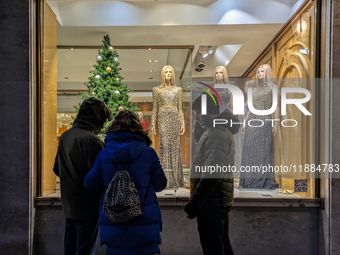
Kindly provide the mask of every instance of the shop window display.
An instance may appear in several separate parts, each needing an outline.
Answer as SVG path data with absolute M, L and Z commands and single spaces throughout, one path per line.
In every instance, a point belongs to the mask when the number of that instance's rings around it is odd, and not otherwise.
M 57 55 L 58 61 L 57 75 L 58 85 L 56 93 L 58 104 L 55 116 L 76 115 L 75 107 L 83 100 L 77 95 L 96 96 L 107 96 L 107 105 L 118 108 L 125 107 L 137 112 L 145 128 L 149 133 L 168 178 L 168 187 L 158 197 L 189 197 L 188 185 L 190 178 L 191 156 L 196 146 L 194 139 L 195 121 L 190 109 L 191 102 L 203 91 L 197 87 L 204 88 L 212 93 L 203 83 L 214 88 L 216 84 L 228 84 L 237 86 L 243 93 L 244 114 L 236 114 L 240 122 L 260 118 L 249 112 L 248 105 L 247 88 L 252 88 L 253 98 L 253 106 L 257 109 L 267 109 L 271 107 L 272 92 L 269 83 L 261 83 L 257 70 L 263 68 L 266 76 L 271 71 L 270 85 L 277 87 L 279 91 L 285 87 L 303 87 L 315 93 L 313 84 L 306 79 L 313 77 L 314 55 L 313 28 L 314 16 L 312 3 L 289 23 L 273 43 L 268 45 L 269 40 L 249 59 L 244 58 L 240 60 L 239 54 L 246 56 L 242 51 L 246 46 L 219 44 L 177 45 L 173 42 L 156 47 L 142 45 L 133 46 L 136 41 L 124 42 L 127 45 L 119 46 L 119 40 L 110 32 L 112 41 L 104 47 L 109 56 L 102 56 L 98 51 L 103 34 L 91 46 L 75 45 L 70 51 L 71 40 L 64 39 L 65 43 L 58 43 Z M 315 197 L 313 174 L 280 171 L 270 175 L 250 175 L 239 171 L 243 165 L 256 166 L 268 163 L 275 166 L 312 164 L 314 160 L 313 123 L 315 119 L 305 116 L 294 106 L 288 105 L 286 118 L 274 113 L 264 119 L 295 119 L 299 124 L 298 128 L 286 129 L 277 124 L 274 131 L 269 121 L 264 127 L 257 129 L 248 127 L 234 135 L 235 157 L 234 164 L 237 170 L 234 174 L 235 197 L 267 197 L 282 198 Z M 59 191 L 58 181 L 46 173 L 52 170 L 42 166 L 42 176 L 50 180 L 48 190 L 44 180 L 41 185 L 41 195 L 46 196 Z M 215 89 L 222 101 L 221 110 L 226 109 L 233 111 L 234 95 L 229 89 Z M 294 186 L 298 181 L 304 181 L 307 187 L 307 192 L 298 192 Z M 64 125 L 57 119 L 57 137 L 71 125 Z M 313 97 L 305 105 L 313 114 L 317 103 Z M 253 131 L 260 132 L 267 144 L 260 144 Z M 172 73 L 170 86 L 164 86 L 168 70 Z M 70 28 L 60 26 L 58 32 L 63 40 L 63 31 Z M 204 55 L 205 48 L 214 49 L 213 53 Z M 299 93 L 289 94 L 289 98 L 301 97 Z M 113 79 L 113 85 L 106 82 L 108 77 Z M 267 158 L 265 162 L 259 161 L 261 157 Z M 277 27 L 273 36 L 281 28 Z M 305 79 L 293 81 L 293 78 Z M 92 74 L 88 80 L 88 72 Z M 261 53 L 267 46 L 268 50 Z

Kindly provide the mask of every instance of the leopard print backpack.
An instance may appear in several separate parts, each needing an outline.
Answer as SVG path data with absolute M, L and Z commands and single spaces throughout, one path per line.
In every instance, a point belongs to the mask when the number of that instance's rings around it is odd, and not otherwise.
M 132 160 L 126 170 L 119 170 L 116 165 L 114 161 L 113 162 L 117 170 L 116 174 L 113 177 L 105 193 L 103 205 L 103 212 L 106 216 L 113 223 L 125 223 L 133 219 L 138 216 L 142 215 L 142 209 L 144 205 L 145 199 L 149 189 L 149 185 L 141 206 L 140 200 L 135 184 L 128 171 L 128 169 L 132 162 Z

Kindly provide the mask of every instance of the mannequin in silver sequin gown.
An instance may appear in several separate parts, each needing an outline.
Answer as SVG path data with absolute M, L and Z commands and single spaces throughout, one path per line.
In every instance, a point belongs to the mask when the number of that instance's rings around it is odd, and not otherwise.
M 180 135 L 184 134 L 185 130 L 184 119 L 182 108 L 182 88 L 178 87 L 174 84 L 175 76 L 174 69 L 170 66 L 166 65 L 162 69 L 161 75 L 162 79 L 162 84 L 152 89 L 153 99 L 152 124 L 151 131 L 156 135 L 156 121 L 158 118 L 158 129 L 160 137 L 159 152 L 159 157 L 166 176 L 168 180 L 168 188 L 179 187 L 183 187 L 184 183 L 180 144 Z
M 275 135 L 278 127 L 276 121 L 273 127 L 271 121 L 264 121 L 272 118 L 271 114 L 269 115 L 255 115 L 249 111 L 246 117 L 246 127 L 241 129 L 244 136 L 242 159 L 242 167 L 257 167 L 270 165 L 274 167 L 274 142 L 273 135 Z M 271 69 L 269 65 L 261 65 L 257 70 L 255 85 L 252 89 L 252 102 L 255 109 L 260 110 L 267 110 L 271 108 L 272 104 L 272 89 L 277 86 L 273 83 L 272 78 Z M 268 172 L 262 173 L 262 171 L 257 172 L 253 172 L 241 172 L 240 177 L 240 187 L 258 189 L 274 189 L 276 184 L 275 176 L 275 172 Z M 254 119 L 258 119 L 263 121 L 264 125 L 260 127 L 256 127 L 261 125 L 261 121 L 252 121 L 251 125 L 255 127 L 248 126 L 248 121 Z M 274 111 L 275 119 L 279 119 L 279 107 Z

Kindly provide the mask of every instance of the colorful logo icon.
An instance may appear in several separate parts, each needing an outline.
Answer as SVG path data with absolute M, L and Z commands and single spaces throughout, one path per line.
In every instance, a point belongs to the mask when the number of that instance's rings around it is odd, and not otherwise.
M 220 97 L 216 90 L 211 86 L 207 84 L 200 82 L 196 82 L 198 83 L 205 86 L 209 89 L 214 92 L 217 97 L 219 101 L 221 106 L 223 105 Z M 213 100 L 215 104 L 216 105 L 217 105 L 216 101 L 212 94 L 211 93 L 211 92 L 206 89 L 198 87 L 197 88 L 202 90 L 208 94 Z

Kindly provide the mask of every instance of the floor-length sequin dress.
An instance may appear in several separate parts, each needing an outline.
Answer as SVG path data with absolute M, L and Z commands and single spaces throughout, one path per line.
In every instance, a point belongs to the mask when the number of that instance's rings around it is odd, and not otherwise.
M 260 126 L 262 127 L 254 127 L 246 126 L 243 146 L 242 159 L 242 167 L 255 170 L 255 167 L 261 170 L 260 167 L 269 165 L 274 166 L 274 144 L 272 130 L 272 121 L 265 121 L 273 117 L 270 115 L 256 115 L 250 112 L 248 119 L 248 121 L 253 120 L 250 124 L 253 126 Z M 275 172 L 270 172 L 262 173 L 262 171 L 256 172 L 240 172 L 240 187 L 246 188 L 263 189 L 273 189 L 275 182 Z M 253 88 L 253 97 L 252 102 L 255 109 L 260 110 L 269 110 L 272 104 L 272 92 L 273 84 L 269 84 Z M 256 121 L 255 118 L 263 121 L 264 125 L 261 126 L 261 121 Z
M 168 188 L 177 187 L 184 187 L 184 182 L 181 156 L 180 143 L 180 130 L 182 126 L 184 129 L 184 118 L 182 108 L 182 88 L 174 86 L 166 87 L 168 86 L 159 86 L 152 89 L 153 97 L 152 127 L 156 127 L 156 119 L 158 119 L 158 131 L 160 136 L 159 141 L 160 141 L 159 148 L 159 157 L 166 176 L 168 180 Z

